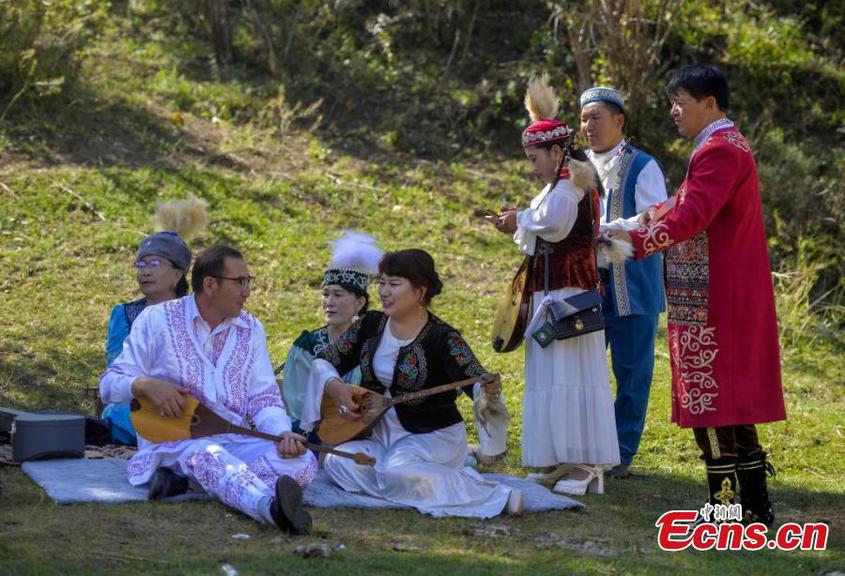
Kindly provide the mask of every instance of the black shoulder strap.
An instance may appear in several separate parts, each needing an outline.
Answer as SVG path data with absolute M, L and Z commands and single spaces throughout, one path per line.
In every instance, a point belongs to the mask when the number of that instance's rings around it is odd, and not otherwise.
M 597 283 L 596 288 L 601 289 L 601 282 L 598 270 L 598 235 L 595 217 L 595 212 L 592 199 L 594 189 L 587 190 L 587 197 L 589 205 L 591 219 L 590 224 L 591 244 L 593 248 L 592 255 L 593 253 L 593 258 L 594 272 L 596 273 Z

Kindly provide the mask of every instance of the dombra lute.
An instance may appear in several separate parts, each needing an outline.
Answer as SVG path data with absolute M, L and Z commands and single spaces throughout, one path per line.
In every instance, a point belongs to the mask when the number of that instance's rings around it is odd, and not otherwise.
M 480 382 L 485 383 L 499 380 L 499 374 L 487 374 L 483 375 L 410 393 L 395 397 L 387 397 L 359 386 L 351 386 L 353 393 L 353 400 L 360 411 L 360 418 L 352 420 L 344 418 L 339 414 L 337 407 L 328 395 L 324 394 L 321 405 L 321 422 L 318 428 L 320 439 L 334 445 L 338 445 L 364 435 L 373 428 L 389 409 L 395 405 L 460 388 Z
M 492 343 L 495 352 L 504 353 L 512 351 L 519 347 L 522 341 L 524 332 L 527 326 L 531 296 L 528 290 L 528 283 L 531 266 L 531 257 L 525 257 L 509 287 L 498 304 L 493 324 Z
M 135 429 L 140 436 L 155 443 L 201 438 L 221 434 L 233 433 L 279 442 L 282 437 L 234 425 L 215 413 L 192 396 L 182 395 L 186 402 L 179 417 L 162 416 L 154 403 L 146 397 L 133 399 L 130 410 L 130 418 Z M 336 450 L 333 446 L 325 444 L 320 445 L 305 441 L 304 443 L 308 448 L 352 459 L 358 464 L 371 466 L 375 464 L 375 458 L 363 453 L 352 453 Z

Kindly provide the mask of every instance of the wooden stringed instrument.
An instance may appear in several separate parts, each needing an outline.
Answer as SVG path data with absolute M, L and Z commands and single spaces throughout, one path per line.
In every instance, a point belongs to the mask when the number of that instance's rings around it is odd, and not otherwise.
M 146 397 L 134 398 L 131 403 L 130 416 L 133 425 L 140 436 L 155 443 L 201 438 L 221 434 L 234 433 L 279 442 L 282 437 L 234 425 L 220 416 L 191 396 L 183 395 L 185 402 L 180 416 L 174 417 L 162 416 L 154 403 Z M 358 464 L 373 466 L 376 462 L 375 458 L 363 453 L 353 453 L 337 450 L 333 446 L 324 444 L 320 445 L 305 441 L 304 444 L 310 449 L 321 451 L 352 459 Z
M 499 380 L 499 374 L 484 374 L 484 375 L 434 387 L 394 397 L 387 397 L 359 386 L 351 386 L 353 393 L 353 399 L 360 413 L 360 418 L 352 420 L 342 417 L 333 401 L 328 395 L 324 394 L 321 404 L 321 422 L 318 428 L 320 439 L 334 445 L 338 445 L 364 435 L 373 428 L 378 421 L 395 405 L 460 388 L 480 382 L 484 383 Z
M 531 295 L 529 288 L 530 276 L 533 265 L 533 256 L 526 256 L 508 288 L 497 306 L 496 314 L 494 318 L 492 338 L 492 345 L 495 352 L 502 353 L 510 352 L 518 348 L 523 339 L 530 315 Z M 547 189 L 552 192 L 564 172 L 569 154 L 565 154 L 561 160 L 554 180 Z M 590 166 L 589 160 L 582 151 L 580 160 Z M 549 191 L 540 202 L 544 202 L 549 195 Z
M 508 288 L 498 304 L 493 324 L 492 343 L 495 352 L 504 353 L 512 351 L 519 347 L 528 322 L 531 295 L 528 288 L 531 265 L 531 256 L 526 256 Z

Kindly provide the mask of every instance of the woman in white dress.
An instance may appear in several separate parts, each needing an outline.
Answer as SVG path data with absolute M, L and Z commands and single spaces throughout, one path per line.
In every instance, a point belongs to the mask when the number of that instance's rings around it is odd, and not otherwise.
M 603 331 L 558 341 L 543 349 L 530 335 L 546 318 L 546 305 L 598 287 L 599 281 L 594 255 L 594 240 L 598 226 L 598 204 L 600 189 L 594 170 L 585 156 L 580 162 L 571 156 L 584 154 L 570 149 L 572 133 L 566 124 L 554 118 L 557 112 L 557 99 L 544 78 L 530 82 L 526 101 L 533 123 L 521 134 L 524 151 L 536 174 L 546 185 L 525 209 L 503 207 L 499 215 L 490 219 L 502 233 L 512 234 L 520 251 L 533 257 L 531 276 L 532 319 L 526 331 L 525 384 L 523 408 L 522 458 L 524 466 L 548 469 L 543 473 L 529 475 L 532 479 L 557 481 L 553 489 L 561 494 L 582 495 L 587 491 L 603 494 L 603 467 L 619 463 L 619 453 L 606 359 Z
M 329 346 L 313 363 L 311 388 L 328 394 L 343 417 L 360 418 L 349 387 L 337 377 L 358 364 L 361 368 L 363 386 L 380 394 L 396 396 L 482 375 L 486 372 L 459 333 L 427 310 L 431 299 L 441 292 L 442 285 L 430 255 L 423 250 L 411 249 L 386 254 L 379 264 L 379 295 L 384 312 L 369 312 L 346 333 L 355 333 L 339 345 Z M 377 460 L 375 467 L 361 466 L 350 460 L 327 455 L 324 466 L 334 482 L 348 491 L 362 493 L 412 507 L 434 516 L 493 517 L 502 513 L 521 514 L 523 505 L 522 493 L 497 483 L 485 480 L 474 470 L 464 467 L 467 445 L 466 428 L 456 404 L 458 390 L 452 390 L 395 406 L 377 423 L 370 439 L 351 441 L 340 446 L 343 450 L 372 454 Z M 461 388 L 470 397 L 501 405 L 499 381 L 491 380 Z M 309 424 L 304 417 L 303 428 Z

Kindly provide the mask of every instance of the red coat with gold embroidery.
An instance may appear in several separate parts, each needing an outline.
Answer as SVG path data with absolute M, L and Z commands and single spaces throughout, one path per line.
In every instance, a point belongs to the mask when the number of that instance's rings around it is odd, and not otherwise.
M 686 176 L 677 193 L 674 206 L 667 213 L 631 235 L 637 259 L 659 252 L 665 252 L 665 278 L 669 320 L 668 331 L 672 372 L 672 420 L 682 427 L 712 427 L 760 423 L 785 419 L 774 295 L 762 215 L 756 162 L 747 141 L 733 126 L 713 132 L 693 155 Z

